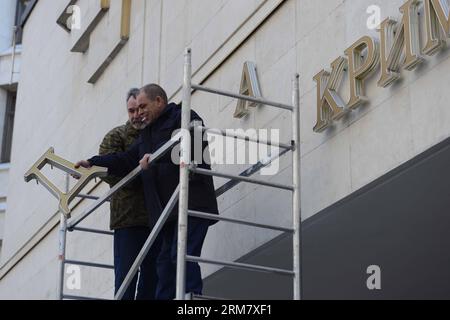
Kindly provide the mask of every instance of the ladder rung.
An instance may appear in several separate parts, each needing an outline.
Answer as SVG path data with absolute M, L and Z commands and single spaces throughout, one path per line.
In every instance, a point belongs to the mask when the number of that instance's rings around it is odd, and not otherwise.
M 215 260 L 204 259 L 199 257 L 191 256 L 187 255 L 186 258 L 187 261 L 203 263 L 210 264 L 219 265 L 234 268 L 261 272 L 272 273 L 283 275 L 291 276 L 295 276 L 295 273 L 293 271 L 289 270 L 275 268 L 260 266 L 248 264 L 234 262 L 230 262 Z
M 256 223 L 248 221 L 237 219 L 230 218 L 217 215 L 195 211 L 189 210 L 188 213 L 190 216 L 212 220 L 223 221 L 234 223 L 251 226 L 262 228 L 292 233 L 294 232 L 294 228 L 289 228 L 269 225 L 265 224 Z
M 98 263 L 94 263 L 83 261 L 69 260 L 65 260 L 64 263 L 67 264 L 77 265 L 91 267 L 107 269 L 114 269 L 114 266 L 112 265 L 102 264 Z
M 199 295 L 191 293 L 190 293 L 186 295 L 186 300 L 213 300 L 211 301 L 218 300 L 216 301 L 225 300 L 230 300 L 228 299 L 222 298 L 209 296 L 203 295 Z
M 114 235 L 114 232 L 111 231 L 101 230 L 86 228 L 78 227 L 74 227 L 71 231 L 77 231 L 90 233 L 101 234 L 110 235 Z
M 283 148 L 278 154 L 270 156 L 271 157 L 264 162 L 264 163 L 261 161 L 249 168 L 243 171 L 239 176 L 249 177 L 259 171 L 270 163 L 276 159 L 277 159 L 289 152 L 291 151 Z M 218 197 L 225 193 L 240 183 L 242 182 L 240 181 L 230 180 L 216 190 L 216 196 Z
M 293 145 L 291 144 L 286 144 L 277 142 L 273 142 L 269 140 L 265 140 L 258 137 L 255 138 L 244 135 L 237 133 L 233 133 L 229 132 L 226 130 L 218 129 L 214 129 L 201 126 L 198 127 L 198 128 L 210 134 L 219 135 L 232 138 L 237 139 L 248 141 L 275 147 L 291 150 L 293 149 Z
M 201 295 L 192 295 L 192 300 L 208 300 L 215 301 L 215 300 L 219 301 L 226 300 L 230 300 L 228 299 L 222 298 L 209 296 Z
M 225 91 L 224 90 L 220 90 L 214 89 L 199 85 L 191 84 L 192 89 L 198 90 L 215 94 L 217 94 L 234 98 L 244 100 L 261 104 L 265 105 L 269 105 L 274 107 L 288 110 L 293 111 L 293 107 L 289 105 L 284 104 L 263 99 L 259 98 L 252 97 Z
M 291 191 L 295 191 L 294 190 L 293 186 L 291 186 L 275 183 L 268 182 L 241 176 L 231 175 L 227 174 L 199 168 L 190 168 L 190 171 L 199 174 L 214 176 L 223 178 L 227 178 L 229 179 L 242 181 L 250 183 L 262 185 Z
M 89 297 L 82 296 L 70 295 L 63 295 L 62 297 L 63 299 L 78 300 L 95 300 L 110 301 L 109 299 L 105 299 Z

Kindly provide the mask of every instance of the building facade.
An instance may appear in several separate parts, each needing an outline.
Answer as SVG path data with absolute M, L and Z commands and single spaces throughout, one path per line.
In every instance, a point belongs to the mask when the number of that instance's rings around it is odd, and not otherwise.
M 302 244 L 302 282 L 304 298 L 450 298 L 450 288 L 445 270 L 450 266 L 450 258 L 446 251 L 450 242 L 445 231 L 450 222 L 446 214 L 449 170 L 445 166 L 450 129 L 449 90 L 450 53 L 445 46 L 450 30 L 448 0 L 329 0 L 325 1 L 299 0 L 94 1 L 90 0 L 64 1 L 39 0 L 30 2 L 23 34 L 20 88 L 18 92 L 8 189 L 8 196 L 0 274 L 0 299 L 56 299 L 58 283 L 58 233 L 59 215 L 56 201 L 43 187 L 24 183 L 23 175 L 49 147 L 54 147 L 57 154 L 73 162 L 95 155 L 102 138 L 111 128 L 126 122 L 124 95 L 129 88 L 153 82 L 161 84 L 167 91 L 171 101 L 180 102 L 183 76 L 183 55 L 185 47 L 193 48 L 193 82 L 238 93 L 241 89 L 242 71 L 247 60 L 255 64 L 261 96 L 269 100 L 291 104 L 292 79 L 295 73 L 300 73 L 301 182 Z M 272 267 L 291 268 L 290 235 L 219 223 L 209 229 L 202 255 L 206 258 L 264 264 Z M 238 101 L 194 91 L 191 104 L 211 128 L 277 129 L 282 143 L 291 140 L 291 116 L 289 112 L 260 105 L 249 109 L 249 114 L 241 118 L 234 117 Z M 242 184 L 218 198 L 221 215 L 285 226 L 292 224 L 290 194 L 259 186 Z M 202 265 L 206 294 L 231 298 L 290 298 L 292 294 L 291 280 L 275 275 L 259 275 Z M 113 272 L 82 267 L 66 271 L 65 292 L 78 295 L 113 298 Z M 112 238 L 70 233 L 67 240 L 67 255 L 70 259 L 112 263 Z M 259 177 L 270 181 L 289 184 L 293 181 L 291 155 L 280 158 L 276 175 Z M 108 208 L 105 204 L 85 222 L 86 226 L 104 229 L 108 226 Z M 214 165 L 216 170 L 236 174 L 246 169 L 247 165 Z M 108 190 L 106 185 L 92 182 L 87 189 L 99 196 Z M 46 172 L 63 190 L 65 177 L 45 168 Z M 89 199 L 73 203 L 73 215 L 77 216 L 89 203 Z M 75 274 L 81 274 L 80 284 L 72 282 Z M 215 178 L 216 188 L 226 181 Z
M 28 1 L 19 1 L 9 0 L 1 3 L 0 8 L 0 13 L 1 17 L 0 21 L 0 136 L 0 148 L 1 152 L 0 163 L 0 257 L 4 230 L 4 223 L 6 207 L 7 189 L 11 155 L 13 128 L 16 102 L 18 80 L 19 80 L 21 56 L 21 35 L 20 20 Z

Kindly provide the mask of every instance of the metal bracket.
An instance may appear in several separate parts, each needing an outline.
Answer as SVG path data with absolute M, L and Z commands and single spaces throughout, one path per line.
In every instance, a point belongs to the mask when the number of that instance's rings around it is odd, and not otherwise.
M 66 218 L 70 218 L 70 213 L 69 204 L 93 178 L 107 176 L 107 168 L 94 166 L 89 169 L 83 168 L 76 169 L 74 164 L 54 154 L 54 148 L 50 148 L 27 172 L 24 176 L 25 182 L 29 182 L 34 179 L 39 182 L 53 195 L 59 200 L 59 208 Z M 71 175 L 79 177 L 77 184 L 67 193 L 65 193 L 58 189 L 53 183 L 48 180 L 46 176 L 40 171 L 47 163 Z

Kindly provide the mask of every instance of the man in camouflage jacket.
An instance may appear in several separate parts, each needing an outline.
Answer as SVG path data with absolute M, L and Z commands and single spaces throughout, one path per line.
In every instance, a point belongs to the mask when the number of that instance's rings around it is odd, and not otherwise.
M 114 260 L 115 282 L 115 292 L 117 292 L 150 233 L 150 220 L 145 205 L 141 179 L 137 179 L 116 193 L 111 199 L 110 208 L 110 227 L 114 232 Z M 99 155 L 111 154 L 126 151 L 135 141 L 139 136 L 142 122 L 139 118 L 136 98 L 139 93 L 139 89 L 131 89 L 127 96 L 127 109 L 129 120 L 126 124 L 112 129 L 104 138 L 99 149 Z M 153 246 L 140 267 L 138 290 L 136 295 L 137 276 L 136 275 L 122 298 L 125 300 L 154 300 L 157 282 L 156 263 L 156 258 L 159 251 L 159 242 L 157 241 Z M 109 176 L 103 179 L 112 187 L 122 179 L 113 176 Z

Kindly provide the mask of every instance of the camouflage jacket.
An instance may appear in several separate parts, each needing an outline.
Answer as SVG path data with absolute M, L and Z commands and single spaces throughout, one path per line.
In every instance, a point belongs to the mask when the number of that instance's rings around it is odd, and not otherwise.
M 111 214 L 110 221 L 110 228 L 113 230 L 127 227 L 144 226 L 149 226 L 149 220 L 144 201 L 144 196 L 141 179 L 137 179 L 123 188 L 114 195 L 111 200 L 110 207 Z M 127 150 L 139 136 L 139 131 L 133 128 L 128 121 L 126 124 L 112 129 L 104 138 L 99 149 L 99 154 L 104 155 L 119 152 L 123 152 Z M 102 179 L 112 187 L 122 179 L 113 176 L 109 176 Z

